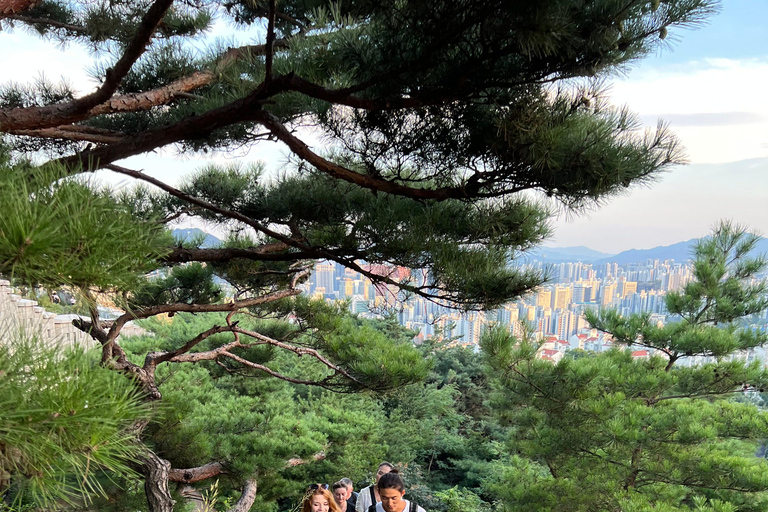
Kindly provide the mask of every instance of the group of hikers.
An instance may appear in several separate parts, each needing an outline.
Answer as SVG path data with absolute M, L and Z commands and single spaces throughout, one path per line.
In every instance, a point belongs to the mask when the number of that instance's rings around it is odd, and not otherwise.
M 301 512 L 426 512 L 423 508 L 410 502 L 404 498 L 405 493 L 403 480 L 399 473 L 398 469 L 388 462 L 382 462 L 378 467 L 375 477 L 375 483 L 362 489 L 358 494 L 353 491 L 353 483 L 349 478 L 344 478 L 333 484 L 330 490 L 328 484 L 314 484 L 310 486 L 305 496 Z

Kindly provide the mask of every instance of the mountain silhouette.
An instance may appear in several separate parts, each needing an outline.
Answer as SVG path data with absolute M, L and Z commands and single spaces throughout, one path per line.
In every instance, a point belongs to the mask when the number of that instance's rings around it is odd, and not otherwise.
M 183 229 L 173 229 L 172 232 L 173 236 L 178 240 L 182 242 L 194 241 L 197 242 L 203 241 L 197 245 L 202 248 L 211 248 L 221 245 L 222 241 L 216 237 L 198 228 L 185 228 Z

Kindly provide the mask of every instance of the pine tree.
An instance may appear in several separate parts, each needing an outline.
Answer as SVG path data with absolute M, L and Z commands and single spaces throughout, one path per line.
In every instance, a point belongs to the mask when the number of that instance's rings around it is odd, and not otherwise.
M 78 97 L 64 84 L 7 85 L 0 92 L 0 132 L 7 147 L 0 175 L 0 194 L 9 206 L 0 219 L 0 272 L 26 285 L 76 288 L 91 305 L 90 320 L 76 323 L 102 346 L 102 364 L 132 377 L 150 401 L 162 399 L 155 376 L 159 365 L 208 362 L 235 372 L 262 374 L 335 390 L 386 389 L 423 378 L 427 367 L 406 347 L 393 347 L 380 335 L 297 295 L 316 259 L 333 261 L 387 288 L 469 309 L 494 308 L 537 286 L 544 276 L 509 263 L 546 237 L 551 206 L 556 201 L 577 210 L 651 179 L 682 159 L 677 140 L 662 126 L 644 133 L 627 109 L 610 107 L 596 83 L 664 44 L 669 31 L 701 21 L 715 9 L 715 0 L 563 0 L 355 1 L 332 3 L 318 0 L 177 2 L 170 0 L 45 0 L 20 11 L 3 9 L 0 24 L 26 27 L 55 42 L 84 45 L 108 57 L 90 66 L 100 84 L 94 92 Z M 176 187 L 118 164 L 125 158 L 169 147 L 187 154 L 255 147 L 266 138 L 284 143 L 294 159 L 278 179 L 257 166 L 205 167 Z M 118 338 L 126 321 L 180 313 L 225 313 L 225 320 L 173 343 L 147 349 L 143 357 L 129 357 Z M 232 236 L 218 249 L 173 243 L 163 227 L 184 214 L 233 228 Z M 210 28 L 214 18 L 250 27 L 262 43 L 195 52 L 190 41 Z M 169 463 L 153 452 L 143 463 L 150 507 L 157 512 L 173 508 L 167 485 Z M 89 186 L 82 176 L 104 168 L 149 186 L 119 195 Z M 256 349 L 268 348 L 301 356 L 325 370 L 286 374 Z M 113 322 L 100 319 L 95 303 L 106 295 L 127 311 Z M 255 473 L 245 479 L 243 498 L 233 510 L 247 510 L 256 495 Z M 326 139 L 327 149 L 312 148 L 303 141 L 307 128 Z M 236 290 L 232 299 L 224 299 L 212 276 L 223 278 Z M 264 319 L 258 330 L 246 327 L 245 313 Z M 145 278 L 152 270 L 161 270 L 164 278 Z M 414 269 L 407 277 L 395 267 Z
M 680 320 L 658 327 L 647 314 L 623 317 L 610 309 L 587 315 L 592 325 L 612 335 L 616 343 L 627 348 L 575 359 L 565 358 L 556 365 L 535 358 L 536 345 L 524 342 L 515 348 L 514 340 L 498 329 L 484 340 L 504 414 L 512 429 L 511 444 L 515 454 L 528 458 L 512 458 L 493 488 L 502 498 L 507 510 L 524 510 L 536 503 L 537 510 L 718 511 L 763 511 L 768 503 L 768 466 L 765 459 L 756 457 L 758 442 L 768 436 L 768 414 L 747 397 L 762 391 L 768 380 L 768 373 L 759 361 L 747 362 L 738 352 L 766 343 L 766 334 L 738 324 L 740 319 L 766 309 L 766 282 L 754 277 L 765 269 L 765 258 L 749 256 L 758 238 L 726 222 L 696 245 L 693 266 L 694 279 L 679 292 L 670 292 L 667 297 L 668 310 Z M 640 345 L 654 352 L 648 360 L 634 360 L 628 347 Z
M 75 348 L 62 352 L 52 347 L 45 347 L 27 334 L 18 336 L 6 329 L 0 349 L 0 510 L 27 510 L 31 508 L 51 510 L 62 504 L 89 505 L 89 500 L 105 493 L 102 482 L 106 473 L 112 478 L 136 478 L 132 462 L 143 457 L 143 447 L 136 436 L 135 425 L 151 419 L 151 412 L 129 381 L 116 374 L 100 367 L 95 359 Z

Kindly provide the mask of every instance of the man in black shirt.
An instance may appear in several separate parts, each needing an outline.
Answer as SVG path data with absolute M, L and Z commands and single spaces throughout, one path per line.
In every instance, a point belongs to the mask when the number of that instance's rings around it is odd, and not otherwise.
M 353 491 L 353 483 L 351 479 L 347 478 L 343 478 L 339 481 L 346 486 L 348 496 L 347 497 L 347 503 L 348 505 L 347 510 L 354 511 L 356 506 L 357 499 L 358 493 Z

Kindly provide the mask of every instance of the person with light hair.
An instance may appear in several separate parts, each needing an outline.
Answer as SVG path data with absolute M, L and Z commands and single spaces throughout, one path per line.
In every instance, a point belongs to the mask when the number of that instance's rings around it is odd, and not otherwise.
M 356 502 L 358 497 L 358 493 L 354 492 L 352 479 L 347 478 L 343 478 L 338 480 L 345 485 L 347 489 L 347 501 L 350 512 L 351 511 L 355 510 L 356 506 Z
M 381 501 L 376 485 L 381 477 L 395 469 L 391 463 L 387 462 L 382 462 L 378 467 L 375 477 L 375 483 L 361 490 L 358 496 L 355 508 L 355 512 L 366 512 L 370 506 Z

